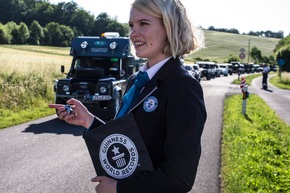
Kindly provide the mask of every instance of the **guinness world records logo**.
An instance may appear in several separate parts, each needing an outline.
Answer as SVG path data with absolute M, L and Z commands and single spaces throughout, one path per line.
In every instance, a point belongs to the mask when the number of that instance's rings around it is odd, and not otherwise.
M 112 134 L 104 139 L 100 147 L 99 154 L 100 163 L 107 174 L 114 178 L 118 179 L 122 179 L 130 176 L 135 170 L 138 164 L 138 152 L 135 145 L 131 140 L 131 139 L 126 136 L 122 134 Z
M 158 101 L 156 97 L 152 96 L 149 97 L 144 101 L 143 105 L 143 109 L 147 112 L 153 112 L 158 106 Z

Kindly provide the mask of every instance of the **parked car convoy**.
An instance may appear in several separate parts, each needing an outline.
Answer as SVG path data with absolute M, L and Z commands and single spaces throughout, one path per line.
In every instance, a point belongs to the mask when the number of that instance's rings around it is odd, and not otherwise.
M 201 80 L 201 71 L 200 73 L 198 65 L 194 64 L 185 64 L 184 66 L 185 68 L 189 73 L 191 75 L 200 82 Z
M 263 68 L 262 69 L 262 64 L 255 64 L 251 63 L 247 64 L 248 63 L 242 63 L 234 61 L 230 63 L 218 63 L 207 61 L 200 61 L 195 63 L 183 63 L 184 66 L 187 71 L 194 77 L 199 81 L 201 81 L 204 76 L 206 80 L 214 79 L 214 78 L 222 76 L 220 75 L 226 76 L 231 75 L 235 73 L 239 75 L 246 73 L 254 73 L 261 72 Z M 269 65 L 271 71 L 277 71 L 277 65 Z
M 202 77 L 205 77 L 206 79 L 207 80 L 211 80 L 209 79 L 215 78 L 215 74 L 214 69 L 210 66 L 216 63 L 212 62 L 208 62 L 202 61 L 204 62 L 197 62 L 195 63 L 199 65 L 199 68 L 201 72 Z
M 184 65 L 184 67 L 188 72 L 192 77 L 193 75 L 193 67 L 189 65 Z
M 220 68 L 221 72 L 220 74 L 224 76 L 228 76 L 229 74 L 229 69 L 228 64 L 218 64 L 219 68 Z
M 193 68 L 195 73 L 195 78 L 200 82 L 202 77 L 201 72 L 199 68 L 199 65 L 197 64 L 193 64 Z
M 220 77 L 221 73 L 221 70 L 217 64 L 212 64 L 211 67 L 212 68 L 214 69 L 214 76 L 216 77 Z

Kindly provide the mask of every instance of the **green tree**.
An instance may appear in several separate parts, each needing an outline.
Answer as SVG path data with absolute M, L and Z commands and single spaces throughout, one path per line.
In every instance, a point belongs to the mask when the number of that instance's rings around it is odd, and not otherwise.
M 226 58 L 228 59 L 223 62 L 225 63 L 231 63 L 233 61 L 240 61 L 240 60 L 237 56 L 230 54 L 228 58 Z
M 251 49 L 250 54 L 251 58 L 253 59 L 255 63 L 260 63 L 262 59 L 262 55 L 261 50 L 260 50 L 255 46 Z
M 30 22 L 31 24 L 33 20 L 37 20 L 41 26 L 46 26 L 48 23 L 53 22 L 57 22 L 59 21 L 55 21 L 54 16 L 55 8 L 53 7 L 56 7 L 51 5 L 47 2 L 38 2 L 40 3 L 36 3 L 35 7 L 31 12 L 29 16 L 30 18 Z
M 18 28 L 18 32 L 17 41 L 15 41 L 19 44 L 26 44 L 29 37 L 30 37 L 30 33 L 28 28 L 26 24 L 22 22 L 21 22 Z
M 281 68 L 282 71 L 285 71 L 290 72 L 290 35 L 280 40 L 276 46 L 274 52 L 276 56 L 276 61 L 282 59 L 286 62 L 285 63 Z
M 62 39 L 60 45 L 61 46 L 66 47 L 70 46 L 72 40 L 74 36 L 74 34 L 73 30 L 69 27 L 64 25 L 60 25 L 59 27 L 62 34 Z
M 89 14 L 89 13 L 82 9 L 78 9 L 73 15 L 71 19 L 72 26 L 73 26 L 80 30 L 82 34 L 77 34 L 79 35 L 83 35 L 87 36 L 91 34 L 92 29 L 92 25 L 94 21 L 94 17 Z
M 9 34 L 13 35 L 13 31 L 17 30 L 18 26 L 16 22 L 12 21 L 8 22 L 4 25 L 7 27 L 8 33 L 11 33 Z
M 92 34 L 97 35 L 95 36 L 100 36 L 102 33 L 112 31 L 117 32 L 121 35 L 119 36 L 128 36 L 129 34 L 129 28 L 128 24 L 120 24 L 117 20 L 116 18 L 110 18 L 108 14 L 106 13 L 102 13 L 98 15 L 93 25 Z
M 261 62 L 263 63 L 270 64 L 271 65 L 276 64 L 275 57 L 272 55 L 268 56 L 262 56 L 262 58 Z
M 1 22 L 6 23 L 10 21 L 13 21 L 17 23 L 21 22 L 21 18 L 22 19 L 24 15 L 23 14 L 27 8 L 27 7 L 24 0 L 8 0 L 10 1 L 1 0 L 0 3 Z
M 52 38 L 50 33 L 47 29 L 47 28 L 44 27 L 43 30 L 44 36 L 43 41 L 41 45 L 51 45 Z
M 4 25 L 7 27 L 8 32 L 11 36 L 12 38 L 10 43 L 15 44 L 17 44 L 18 34 L 19 36 L 18 27 L 17 23 L 16 23 L 12 21 L 9 22 Z
M 121 24 L 118 22 L 116 21 L 118 20 L 112 20 L 108 23 L 107 27 L 107 31 L 114 31 L 119 33 L 121 37 L 122 36 L 129 36 L 129 28 L 128 24 Z
M 276 57 L 277 61 L 281 59 L 282 59 L 286 62 L 285 63 L 281 68 L 281 71 L 285 71 L 290 72 L 290 45 L 288 45 L 284 46 L 285 47 L 279 49 L 276 53 Z
M 11 43 L 12 37 L 6 25 L 3 25 L 1 22 L 0 24 L 0 44 L 9 44 Z
M 109 24 L 111 19 L 110 18 L 108 14 L 106 13 L 102 13 L 98 15 L 94 23 L 92 33 L 97 36 L 101 36 L 102 33 L 108 31 L 107 28 L 108 24 Z
M 31 24 L 29 30 L 30 28 L 30 36 L 29 41 L 28 39 L 29 44 L 36 45 L 40 45 L 41 43 L 41 41 L 44 37 L 44 32 L 42 26 L 38 23 L 39 22 L 34 20 Z
M 47 45 L 52 46 L 60 46 L 60 43 L 62 39 L 62 33 L 59 26 L 61 26 L 57 23 L 55 22 L 52 22 L 48 23 L 45 27 L 47 30 L 47 34 L 45 35 L 49 38 L 47 38 L 48 42 L 47 43 L 46 41 Z
M 280 51 L 278 50 L 286 46 L 290 45 L 290 35 L 280 40 L 276 46 L 274 50 L 274 52 Z
M 73 30 L 69 27 L 64 25 L 59 25 L 58 23 L 52 22 L 48 24 L 47 24 L 45 28 L 46 28 L 45 35 L 47 36 L 46 41 L 47 39 L 47 45 L 56 46 L 68 46 L 74 36 Z

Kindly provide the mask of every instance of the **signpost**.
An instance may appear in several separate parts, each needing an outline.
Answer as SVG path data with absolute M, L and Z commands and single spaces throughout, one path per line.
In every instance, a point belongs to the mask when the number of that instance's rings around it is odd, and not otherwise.
M 241 83 L 240 86 L 243 96 L 242 99 L 243 99 L 242 106 L 242 114 L 244 115 L 246 114 L 247 100 L 248 96 L 249 98 L 248 85 L 247 86 L 246 81 L 245 77 L 242 77 Z
M 285 60 L 283 59 L 279 59 L 278 62 L 279 68 L 279 72 L 280 82 L 281 80 L 281 75 L 282 69 L 281 69 L 284 64 L 285 64 Z
M 280 67 L 284 65 L 285 64 L 285 60 L 283 59 L 279 59 L 278 62 L 278 64 Z
M 246 56 L 243 52 L 239 54 L 239 58 L 243 60 Z
M 244 52 L 246 51 L 244 50 L 246 49 L 242 48 L 240 50 L 241 54 L 240 52 L 239 57 L 243 62 L 243 58 L 244 60 L 246 56 Z

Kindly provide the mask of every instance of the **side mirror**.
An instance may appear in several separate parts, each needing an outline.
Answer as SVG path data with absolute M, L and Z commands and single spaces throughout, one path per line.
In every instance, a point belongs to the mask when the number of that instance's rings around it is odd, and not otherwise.
M 65 71 L 65 66 L 63 65 L 61 65 L 61 73 L 64 73 Z

